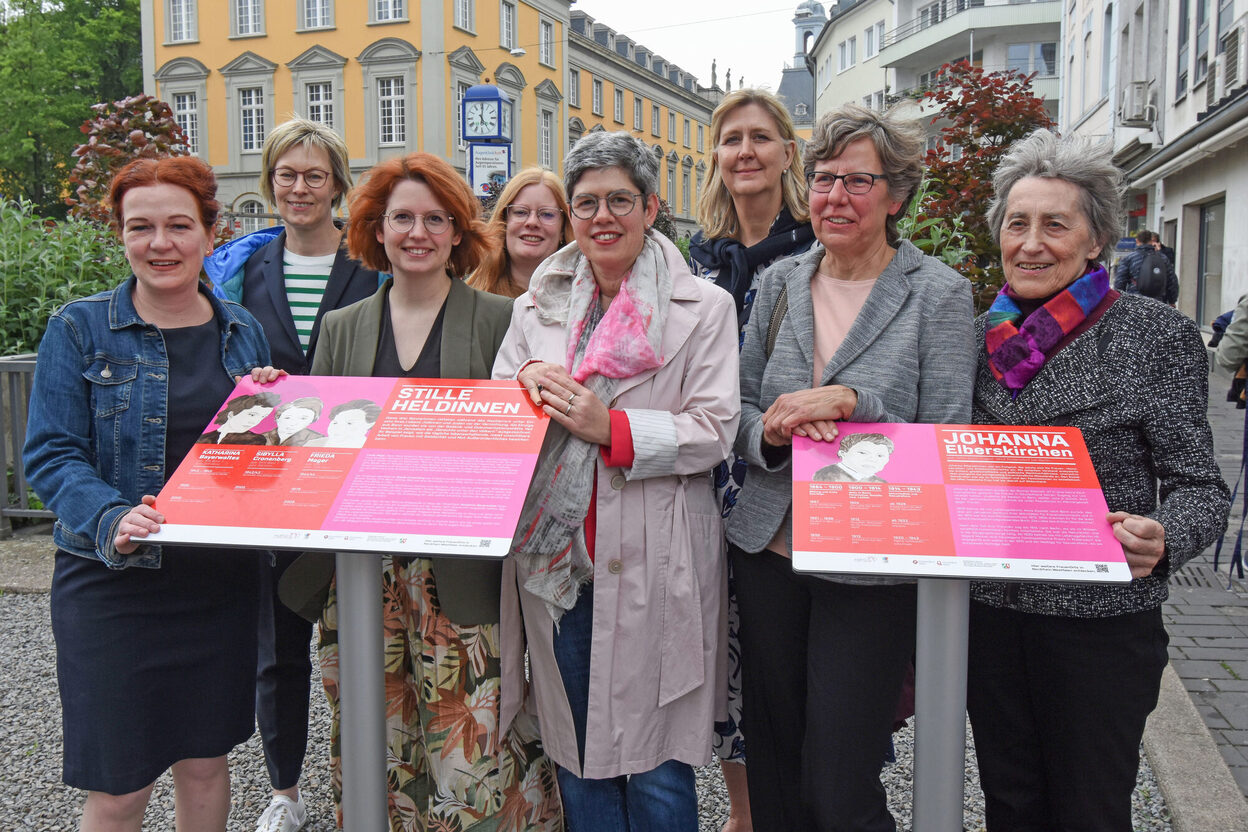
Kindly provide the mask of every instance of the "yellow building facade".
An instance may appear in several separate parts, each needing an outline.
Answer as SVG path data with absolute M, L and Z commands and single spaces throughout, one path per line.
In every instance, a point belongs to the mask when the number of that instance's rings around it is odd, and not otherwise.
M 592 84 L 587 69 L 609 94 L 625 87 L 675 121 L 674 139 L 665 122 L 659 135 L 633 130 L 664 159 L 661 192 L 686 230 L 692 225 L 699 165 L 703 171 L 712 94 L 667 61 L 638 63 L 635 53 L 620 55 L 595 40 L 593 20 L 584 34 L 572 28 L 573 17 L 584 31 L 586 16 L 572 10 L 570 0 L 141 0 L 145 91 L 169 103 L 188 137 L 193 152 L 213 165 L 227 212 L 266 213 L 257 183 L 263 137 L 275 126 L 297 114 L 328 124 L 345 139 L 356 176 L 386 158 L 418 150 L 438 154 L 464 172 L 467 160 L 459 120 L 459 100 L 468 87 L 480 83 L 498 84 L 513 100 L 513 172 L 533 164 L 559 171 L 569 144 L 589 129 L 629 129 L 633 125 L 631 109 L 625 122 L 598 117 L 589 106 L 571 105 L 569 84 Z

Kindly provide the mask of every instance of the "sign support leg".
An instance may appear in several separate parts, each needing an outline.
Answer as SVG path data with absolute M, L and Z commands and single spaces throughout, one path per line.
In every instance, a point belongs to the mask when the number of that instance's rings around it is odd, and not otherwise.
M 381 597 L 381 558 L 375 554 L 336 553 L 337 605 L 339 632 L 339 681 L 341 701 L 340 721 L 342 781 L 342 802 L 344 830 L 388 830 L 388 794 L 386 776 L 383 624 Z
M 918 582 L 915 742 L 913 832 L 952 832 L 963 828 L 965 748 L 965 719 L 970 581 L 920 578 Z

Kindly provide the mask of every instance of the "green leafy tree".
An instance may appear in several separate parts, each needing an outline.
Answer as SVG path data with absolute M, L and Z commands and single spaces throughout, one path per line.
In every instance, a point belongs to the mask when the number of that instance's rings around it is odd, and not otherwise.
M 51 313 L 65 302 L 115 286 L 130 273 L 123 248 L 111 230 L 96 223 L 72 218 L 59 222 L 43 219 L 29 200 L 0 201 L 0 355 L 11 355 L 36 351 Z
M 78 161 L 69 177 L 70 196 L 65 200 L 71 215 L 106 224 L 109 218 L 109 210 L 105 202 L 111 177 L 123 165 L 136 158 L 153 158 L 188 155 L 186 138 L 167 103 L 146 94 L 142 94 L 114 102 L 93 105 L 94 116 L 82 124 L 80 131 L 89 138 L 72 152 Z
M 10 12 L 0 30 L 0 142 L 0 197 L 27 198 L 44 216 L 64 216 L 63 195 L 71 163 L 70 154 L 79 140 L 78 125 L 89 116 L 92 102 L 120 98 L 141 88 L 141 42 L 138 0 L 60 0 L 56 4 L 36 0 L 8 0 Z
M 987 72 L 964 61 L 943 66 L 935 84 L 919 96 L 923 108 L 938 110 L 931 123 L 940 125 L 941 146 L 928 152 L 926 159 L 931 192 L 919 219 L 944 218 L 960 231 L 973 258 L 962 261 L 958 266 L 975 284 L 977 308 L 986 308 L 1003 282 L 999 252 L 985 218 L 985 209 L 992 195 L 992 177 L 1000 161 L 1012 144 L 1038 128 L 1054 126 L 1043 101 L 1032 93 L 1030 83 L 1034 75 L 1024 75 L 1015 71 Z

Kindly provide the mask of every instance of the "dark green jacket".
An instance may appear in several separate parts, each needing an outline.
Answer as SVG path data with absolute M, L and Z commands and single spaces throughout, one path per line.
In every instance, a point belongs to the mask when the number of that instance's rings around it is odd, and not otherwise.
M 456 278 L 447 297 L 441 342 L 441 378 L 490 379 L 493 361 L 510 323 L 512 299 L 479 292 Z M 312 375 L 371 377 L 380 334 L 386 296 L 393 282 L 389 279 L 370 297 L 324 316 L 317 350 L 311 370 Z M 463 626 L 498 622 L 501 581 L 501 562 L 459 558 L 433 557 L 433 567 L 440 606 L 453 623 Z M 279 595 L 284 603 L 305 618 L 316 621 L 320 616 L 334 571 L 334 557 L 327 553 L 306 553 L 291 565 L 280 580 Z

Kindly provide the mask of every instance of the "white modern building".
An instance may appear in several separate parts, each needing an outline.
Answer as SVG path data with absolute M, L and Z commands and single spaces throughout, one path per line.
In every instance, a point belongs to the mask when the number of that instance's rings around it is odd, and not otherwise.
M 859 0 L 852 2 L 843 1 L 832 7 L 828 22 L 815 41 L 810 54 L 810 64 L 815 86 L 816 113 L 820 115 L 847 103 L 856 103 L 882 111 L 888 97 L 896 92 L 895 71 L 881 61 L 881 48 L 887 32 L 896 29 L 896 4 L 890 0 Z
M 934 81 L 942 65 L 966 59 L 987 71 L 1016 70 L 1034 75 L 1031 85 L 1034 94 L 1044 99 L 1051 116 L 1056 121 L 1060 112 L 1061 90 L 1058 78 L 1060 69 L 1060 41 L 1063 4 L 1054 0 L 895 0 L 896 24 L 883 35 L 878 62 L 894 71 L 896 88 L 893 94 L 902 95 L 920 90 Z
M 1110 80 L 1113 104 L 1105 118 L 1105 134 L 1113 140 L 1119 164 L 1126 170 L 1129 189 L 1128 228 L 1145 227 L 1160 233 L 1163 241 L 1176 249 L 1180 288 L 1179 308 L 1204 326 L 1248 292 L 1248 238 L 1234 230 L 1248 224 L 1248 0 L 1128 0 L 1119 8 L 1104 12 L 1113 22 L 1113 41 L 1119 48 L 1118 77 Z

